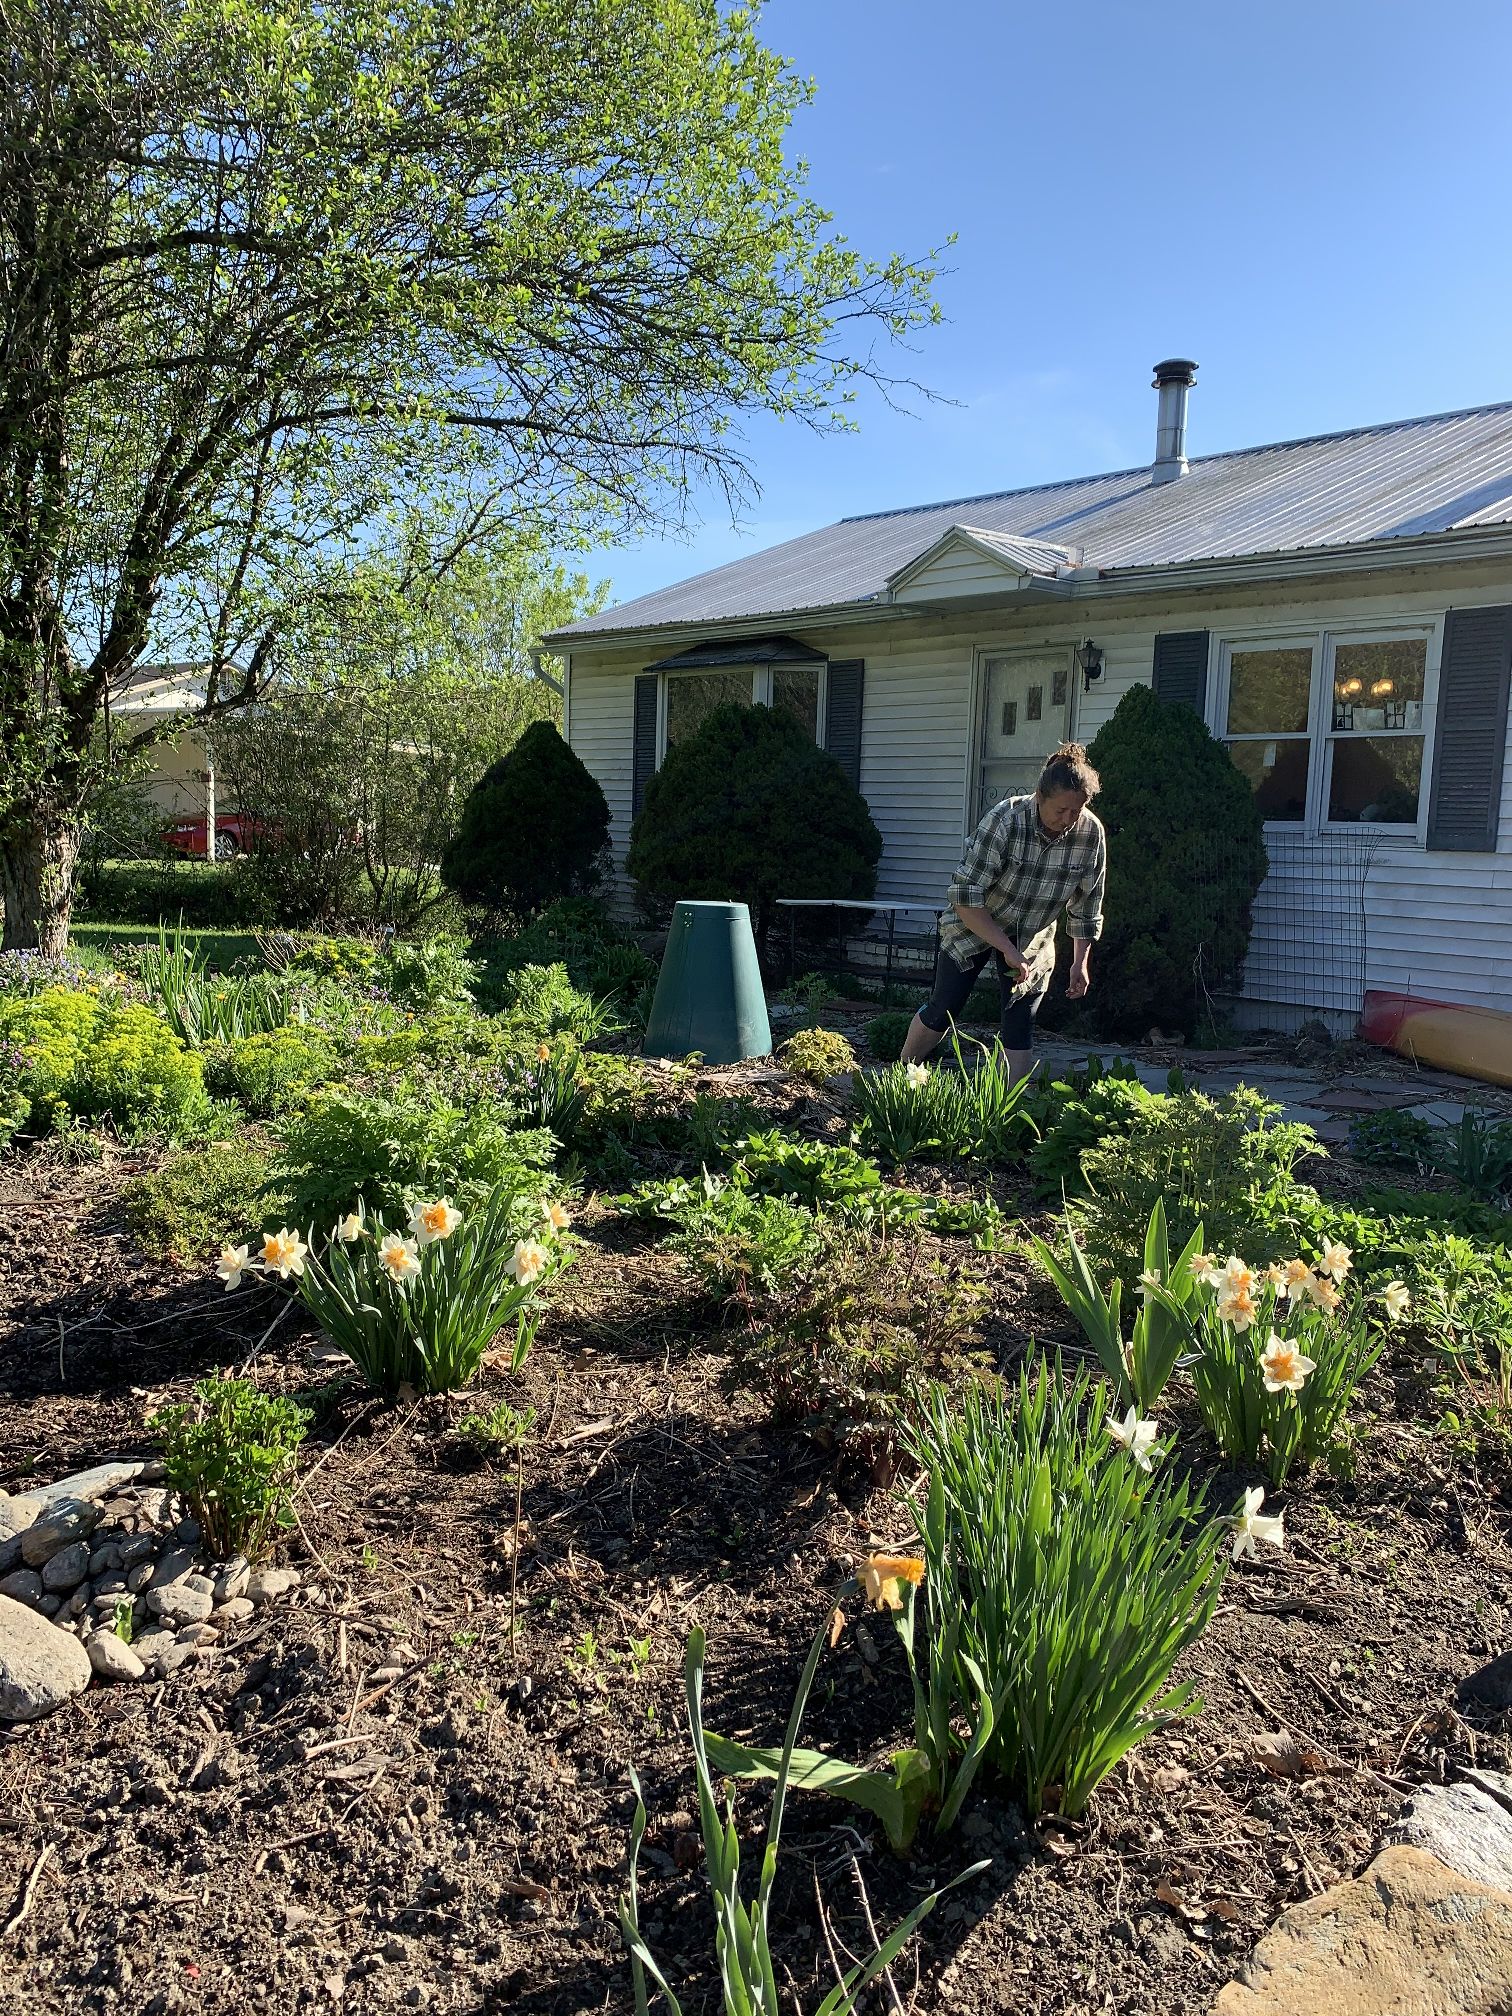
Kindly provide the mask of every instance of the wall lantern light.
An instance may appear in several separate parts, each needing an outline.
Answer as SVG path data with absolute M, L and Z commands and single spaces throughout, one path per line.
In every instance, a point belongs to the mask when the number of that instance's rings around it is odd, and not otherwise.
M 1089 638 L 1075 650 L 1076 661 L 1083 675 L 1084 690 L 1089 690 L 1094 681 L 1102 677 L 1104 652 Z

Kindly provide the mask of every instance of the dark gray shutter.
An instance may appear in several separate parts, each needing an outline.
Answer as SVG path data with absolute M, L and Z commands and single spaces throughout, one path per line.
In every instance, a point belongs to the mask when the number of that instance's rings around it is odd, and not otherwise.
M 825 730 L 825 748 L 838 762 L 854 786 L 860 790 L 864 661 L 831 661 L 828 666 Z
M 1451 610 L 1447 615 L 1438 694 L 1433 768 L 1426 845 L 1436 851 L 1493 851 L 1497 848 L 1512 660 L 1512 606 Z
M 646 786 L 656 768 L 658 677 L 652 673 L 636 676 L 634 683 L 632 754 L 632 817 L 637 816 L 642 807 Z
M 1202 631 L 1158 634 L 1155 640 L 1152 685 L 1157 696 L 1164 702 L 1186 704 L 1205 720 L 1209 633 Z

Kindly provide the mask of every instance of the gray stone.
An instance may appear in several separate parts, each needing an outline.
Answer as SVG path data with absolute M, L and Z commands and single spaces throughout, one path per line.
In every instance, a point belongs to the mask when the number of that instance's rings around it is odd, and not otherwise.
M 146 1674 L 146 1666 L 136 1651 L 112 1631 L 100 1631 L 88 1639 L 85 1648 L 92 1670 L 103 1678 L 116 1681 L 140 1680 Z
M 214 1620 L 228 1625 L 242 1623 L 253 1617 L 255 1606 L 248 1597 L 236 1596 L 218 1604 L 212 1614 Z
M 1475 1770 L 1455 1784 L 1420 1786 L 1387 1836 L 1387 1843 L 1400 1843 L 1427 1851 L 1457 1874 L 1505 1891 L 1512 1891 L 1512 1777 L 1488 1770 Z
M 37 1609 L 45 1616 L 52 1618 L 62 1609 L 66 1600 L 63 1595 L 55 1593 L 44 1593 L 37 1603 Z
M 119 1571 L 122 1565 L 120 1545 L 114 1541 L 96 1545 L 89 1558 L 89 1572 L 92 1578 Z
M 250 1566 L 245 1557 L 238 1555 L 225 1565 L 216 1578 L 215 1592 L 217 1603 L 223 1603 L 245 1596 L 252 1572 Z
M 152 1580 L 154 1570 L 151 1561 L 139 1561 L 129 1569 L 124 1578 L 125 1586 L 130 1592 L 134 1593 L 144 1590 Z
M 63 1500 L 99 1500 L 139 1478 L 144 1467 L 141 1462 L 118 1461 L 103 1463 L 45 1486 L 36 1486 L 36 1494 L 51 1503 Z
M 53 1502 L 20 1534 L 22 1558 L 29 1567 L 41 1568 L 55 1555 L 69 1547 L 86 1540 L 99 1522 L 99 1509 L 87 1500 L 65 1499 Z M 88 1550 L 84 1553 L 86 1572 Z
M 118 1542 L 119 1564 L 123 1569 L 130 1569 L 147 1560 L 154 1552 L 156 1543 L 153 1534 L 138 1534 Z
M 184 1517 L 177 1525 L 174 1536 L 180 1545 L 190 1547 L 198 1547 L 202 1537 L 202 1530 L 199 1522 L 191 1517 Z
M 91 1670 L 89 1659 L 78 1640 L 41 1617 L 36 1611 L 8 1597 L 0 1596 L 0 1721 L 23 1722 L 38 1719 L 88 1686 Z
M 127 1589 L 126 1579 L 121 1573 L 105 1573 L 94 1580 L 93 1586 L 96 1597 L 125 1594 Z
M 0 1573 L 7 1573 L 22 1563 L 22 1536 L 45 1510 L 45 1501 L 36 1495 L 0 1496 Z
M 87 1581 L 78 1585 L 69 1595 L 67 1605 L 67 1614 L 73 1617 L 81 1616 L 89 1608 L 93 1594 L 91 1585 Z
M 175 1642 L 155 1657 L 152 1670 L 161 1678 L 169 1677 L 190 1663 L 197 1662 L 200 1657 L 199 1648 L 193 1645 Z
M 168 1517 L 172 1502 L 172 1495 L 169 1491 L 161 1489 L 141 1490 L 138 1495 L 139 1508 L 143 1516 L 154 1526 L 161 1526 Z
M 182 1581 L 196 1570 L 198 1558 L 194 1550 L 186 1548 L 176 1548 L 164 1554 L 158 1561 L 148 1586 L 153 1589 L 165 1587 Z
M 299 1571 L 293 1568 L 263 1567 L 252 1571 L 245 1594 L 258 1606 L 277 1600 L 299 1586 L 302 1579 Z
M 133 1637 L 132 1648 L 147 1666 L 153 1666 L 157 1658 L 176 1644 L 175 1634 L 167 1629 L 155 1627 Z
M 35 1606 L 40 1600 L 44 1592 L 40 1575 L 34 1570 L 19 1567 L 0 1579 L 0 1593 L 16 1600 Z
M 86 1542 L 81 1540 L 64 1547 L 47 1558 L 41 1567 L 41 1577 L 44 1588 L 50 1591 L 72 1591 L 84 1582 L 88 1574 L 90 1551 Z
M 220 1633 L 217 1627 L 209 1622 L 196 1622 L 185 1626 L 177 1633 L 177 1643 L 204 1646 L 213 1646 L 219 1643 Z
M 187 1588 L 209 1596 L 213 1602 L 216 1592 L 216 1586 L 213 1579 L 199 1573 L 192 1573 L 184 1578 L 183 1586 Z
M 207 1590 L 191 1587 L 186 1581 L 162 1587 L 152 1586 L 147 1595 L 148 1609 L 166 1624 L 176 1628 L 188 1624 L 208 1621 L 213 1607 L 213 1594 Z

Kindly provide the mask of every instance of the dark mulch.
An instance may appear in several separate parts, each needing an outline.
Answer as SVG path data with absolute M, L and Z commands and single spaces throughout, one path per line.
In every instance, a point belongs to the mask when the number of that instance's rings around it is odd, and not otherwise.
M 144 1448 L 143 1413 L 208 1369 L 248 1363 L 281 1391 L 321 1389 L 292 1554 L 307 1574 L 299 1600 L 260 1617 L 206 1663 L 156 1687 L 100 1690 L 0 1743 L 0 1925 L 44 1846 L 53 1848 L 30 1913 L 5 1942 L 0 2005 L 30 2012 L 294 2009 L 589 2012 L 632 2006 L 616 1921 L 636 1765 L 653 1815 L 643 1863 L 645 1927 L 693 2012 L 717 2009 L 681 1703 L 682 1645 L 694 1621 L 709 1632 L 709 1724 L 764 1741 L 779 1738 L 799 1666 L 832 1590 L 864 1550 L 908 1534 L 896 1497 L 851 1479 L 773 1432 L 753 1399 L 724 1396 L 721 1319 L 683 1268 L 609 1213 L 584 1213 L 581 1253 L 520 1382 L 491 1367 L 482 1396 L 528 1400 L 539 1418 L 524 1464 L 516 1561 L 516 1471 L 462 1455 L 450 1427 L 478 1398 L 384 1407 L 339 1377 L 269 1290 L 239 1293 L 140 1259 L 110 1210 L 123 1170 L 34 1161 L 10 1172 L 0 1221 L 0 1486 Z M 1507 1636 L 1507 1514 L 1495 1480 L 1478 1480 L 1419 1424 L 1418 1368 L 1404 1361 L 1376 1379 L 1353 1479 L 1315 1478 L 1285 1494 L 1289 1551 L 1232 1575 L 1215 1626 L 1187 1663 L 1205 1710 L 1140 1747 L 1101 1790 L 1084 1825 L 1034 1827 L 989 1787 L 973 1798 L 958 1832 L 900 1864 L 849 1808 L 795 1798 L 780 1877 L 781 1956 L 797 2007 L 811 2010 L 832 1978 L 815 1899 L 850 1950 L 971 1859 L 991 1857 L 987 1873 L 948 1899 L 894 1973 L 904 2007 L 955 2012 L 1176 2012 L 1203 2007 L 1280 1908 L 1360 1869 L 1413 1783 L 1507 1754 L 1504 1726 L 1456 1710 L 1456 1684 Z M 905 1735 L 910 1709 L 901 1652 L 884 1623 L 858 1615 L 821 1668 L 805 1735 L 838 1753 L 876 1758 Z M 1071 1345 L 1057 1306 L 1014 1254 L 980 1260 L 994 1293 L 986 1344 L 1008 1366 L 1037 1338 Z M 1253 1739 L 1286 1730 L 1326 1768 L 1278 1778 L 1255 1759 Z M 753 1872 L 765 1797 L 743 1792 L 738 1808 Z M 380 1696 L 365 1678 L 397 1648 L 406 1678 Z M 1231 1503 L 1245 1479 L 1218 1476 L 1214 1502 Z M 1206 1460 L 1187 1422 L 1182 1456 Z

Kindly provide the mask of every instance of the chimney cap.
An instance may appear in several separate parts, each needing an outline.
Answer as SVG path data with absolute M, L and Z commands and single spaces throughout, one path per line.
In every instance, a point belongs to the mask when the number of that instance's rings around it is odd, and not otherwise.
M 1154 367 L 1153 385 L 1157 388 L 1168 383 L 1192 385 L 1199 366 L 1194 360 L 1182 358 L 1170 358 L 1157 363 Z

